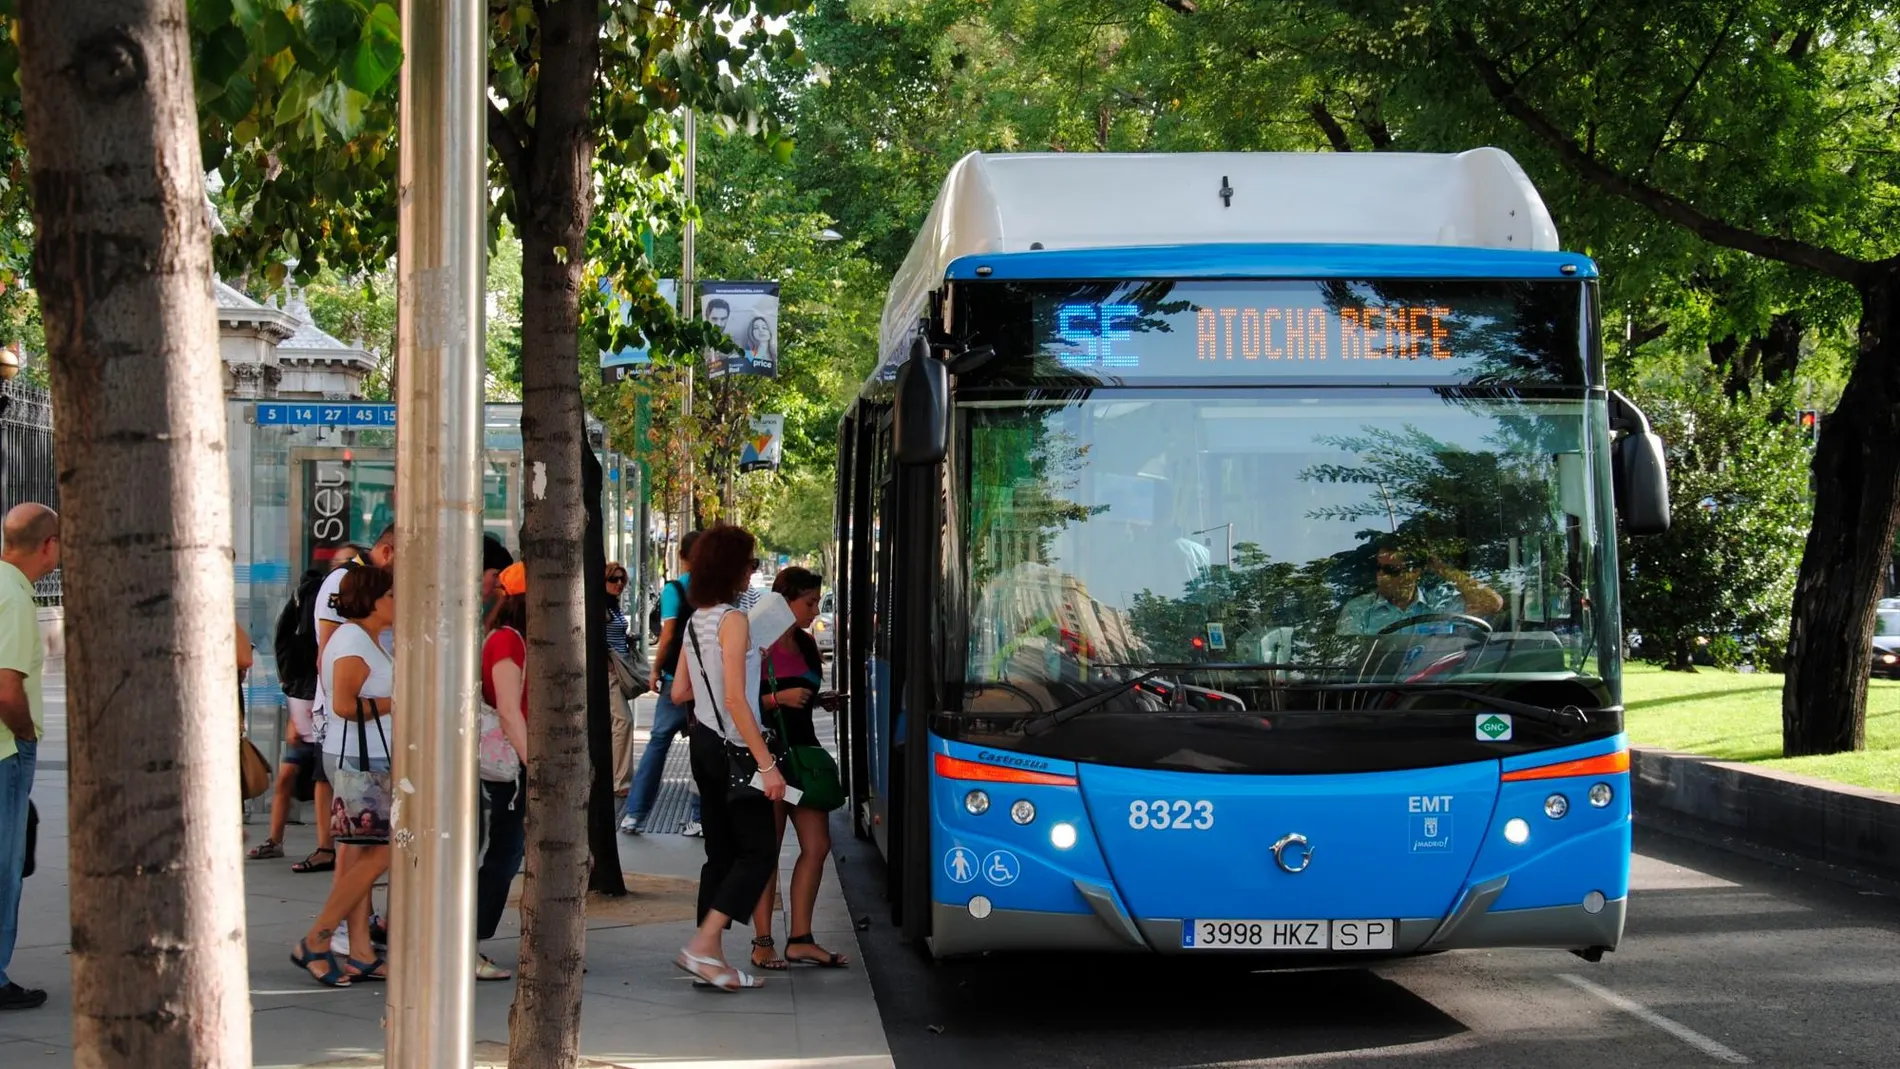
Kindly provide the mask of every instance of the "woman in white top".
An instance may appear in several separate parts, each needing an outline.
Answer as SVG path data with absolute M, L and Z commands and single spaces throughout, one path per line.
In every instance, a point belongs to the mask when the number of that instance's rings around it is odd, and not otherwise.
M 353 856 L 338 876 L 325 903 L 308 933 L 293 951 L 291 960 L 327 986 L 347 986 L 353 981 L 386 980 L 386 966 L 382 955 L 339 963 L 329 948 L 338 923 L 347 919 L 351 933 L 369 932 L 369 894 L 389 865 L 389 820 L 392 797 L 389 746 L 393 708 L 393 662 L 376 638 L 394 622 L 393 580 L 388 570 L 362 566 L 344 575 L 335 605 L 345 621 L 330 634 L 320 657 L 319 673 L 332 721 L 324 740 L 324 768 L 335 793 L 330 818 L 336 841 L 353 847 Z
M 722 526 L 704 532 L 694 546 L 692 579 L 687 594 L 695 611 L 687 619 L 671 695 L 676 704 L 693 703 L 690 749 L 693 775 L 700 792 L 706 854 L 698 895 L 699 927 L 675 963 L 705 985 L 728 992 L 762 985 L 758 978 L 729 966 L 723 955 L 722 934 L 732 919 L 750 916 L 776 871 L 778 856 L 774 803 L 785 796 L 785 783 L 753 707 L 761 676 L 760 652 L 752 643 L 747 617 L 735 604 L 745 589 L 756 543 L 752 535 L 738 527 Z

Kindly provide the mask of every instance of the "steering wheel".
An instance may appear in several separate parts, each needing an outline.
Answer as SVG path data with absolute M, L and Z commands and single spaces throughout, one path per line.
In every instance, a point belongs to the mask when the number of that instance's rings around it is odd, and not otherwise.
M 973 689 L 997 689 L 1021 698 L 1034 712 L 1039 713 L 1043 711 L 1043 701 L 1024 689 L 1004 681 L 996 680 L 987 680 L 967 685 Z
M 1460 613 L 1428 613 L 1414 616 L 1395 622 L 1378 631 L 1377 636 L 1389 635 L 1410 627 L 1425 623 L 1446 622 L 1463 626 L 1487 635 L 1493 632 L 1492 626 L 1482 618 Z

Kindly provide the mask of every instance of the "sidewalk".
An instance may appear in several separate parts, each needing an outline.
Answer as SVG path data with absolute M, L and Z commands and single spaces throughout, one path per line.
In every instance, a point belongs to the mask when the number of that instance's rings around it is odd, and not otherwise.
M 880 1069 L 893 1064 L 832 861 L 819 900 L 813 926 L 819 942 L 854 959 L 849 970 L 798 969 L 766 975 L 766 988 L 729 995 L 695 989 L 671 961 L 691 930 L 694 884 L 703 857 L 701 840 L 657 833 L 641 837 L 620 836 L 622 866 L 639 890 L 622 900 L 596 901 L 590 913 L 581 1041 L 583 1065 L 650 1068 L 691 1065 L 699 1069 L 823 1066 L 827 1069 Z M 329 874 L 296 875 L 288 867 L 315 845 L 311 827 L 289 828 L 286 859 L 245 862 L 254 1064 L 260 1067 L 376 1066 L 382 1064 L 385 987 L 323 988 L 287 960 L 289 949 L 306 928 L 329 888 Z M 19 946 L 10 971 L 20 982 L 49 990 L 49 1003 L 39 1010 L 0 1014 L 0 1067 L 71 1065 L 71 1034 L 64 682 L 49 663 L 46 741 L 33 799 L 41 814 L 38 872 L 26 881 Z M 504 1065 L 513 983 L 476 984 L 476 1065 Z M 504 968 L 515 966 L 520 916 L 510 909 L 496 939 L 483 946 Z M 735 962 L 741 958 L 750 930 L 735 928 L 726 941 Z M 256 822 L 245 826 L 247 846 L 262 840 L 266 827 Z M 788 835 L 784 888 L 797 850 L 794 837 Z

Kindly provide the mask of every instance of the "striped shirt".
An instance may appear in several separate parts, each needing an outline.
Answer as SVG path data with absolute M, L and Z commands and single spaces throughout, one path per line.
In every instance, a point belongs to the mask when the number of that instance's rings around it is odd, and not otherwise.
M 628 630 L 629 626 L 628 617 L 617 603 L 610 603 L 606 635 L 606 640 L 611 650 L 622 655 L 630 655 Z

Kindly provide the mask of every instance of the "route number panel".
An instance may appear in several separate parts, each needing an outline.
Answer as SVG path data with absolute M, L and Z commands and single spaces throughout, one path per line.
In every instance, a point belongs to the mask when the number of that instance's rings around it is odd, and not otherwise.
M 1320 951 L 1380 951 L 1393 949 L 1397 922 L 1385 919 L 1321 920 L 1270 920 L 1192 919 L 1182 921 L 1182 946 L 1186 949 L 1214 949 Z

